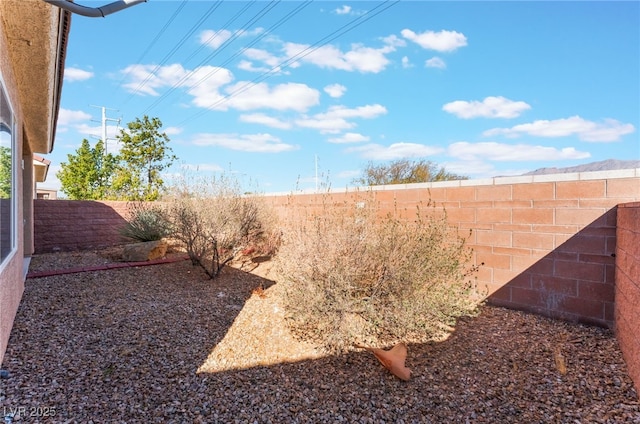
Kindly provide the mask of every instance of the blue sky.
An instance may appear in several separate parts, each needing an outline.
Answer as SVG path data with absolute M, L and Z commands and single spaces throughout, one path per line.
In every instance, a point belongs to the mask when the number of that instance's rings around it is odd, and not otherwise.
M 335 188 L 348 187 L 370 161 L 379 164 L 402 158 L 431 160 L 453 172 L 475 178 L 516 175 L 542 167 L 563 167 L 607 159 L 640 159 L 640 2 L 459 2 L 403 1 L 399 2 L 267 1 L 179 1 L 151 0 L 103 18 L 72 17 L 59 121 L 48 180 L 41 187 L 60 188 L 55 173 L 85 138 L 95 143 L 101 135 L 101 106 L 106 107 L 109 152 L 117 151 L 115 136 L 119 129 L 142 115 L 160 118 L 179 161 L 166 177 L 179 173 L 201 174 L 232 173 L 244 184 L 268 193 L 314 189 L 318 180 Z M 109 1 L 77 0 L 85 6 L 98 7 Z

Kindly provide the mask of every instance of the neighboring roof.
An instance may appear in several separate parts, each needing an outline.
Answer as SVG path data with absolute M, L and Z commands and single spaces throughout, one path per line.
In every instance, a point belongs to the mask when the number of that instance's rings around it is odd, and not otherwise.
M 59 111 L 67 43 L 70 26 L 71 14 L 40 0 L 20 0 L 18 1 L 0 1 L 0 18 L 5 31 L 5 39 L 8 49 L 10 61 L 12 65 L 24 118 L 24 126 L 26 138 L 32 152 L 49 154 L 53 149 L 56 126 Z
M 39 183 L 45 182 L 51 161 L 33 153 L 33 161 L 35 177 L 35 181 Z

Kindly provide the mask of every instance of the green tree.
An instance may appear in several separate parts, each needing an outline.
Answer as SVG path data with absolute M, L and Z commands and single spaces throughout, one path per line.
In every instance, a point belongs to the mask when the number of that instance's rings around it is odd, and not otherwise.
M 11 148 L 9 147 L 0 146 L 0 199 L 7 199 L 11 197 L 11 184 L 12 180 L 11 176 L 12 170 L 11 152 Z
M 159 196 L 164 187 L 164 182 L 161 177 L 161 171 L 170 167 L 177 158 L 168 145 L 170 139 L 164 132 L 160 132 L 162 124 L 159 118 L 150 118 L 145 115 L 142 119 L 138 118 L 134 121 L 127 124 L 127 130 L 122 129 L 118 137 L 121 143 L 121 147 L 119 157 L 120 165 L 114 176 L 113 187 L 118 194 L 128 200 L 156 200 Z
M 68 163 L 61 163 L 61 170 L 56 174 L 61 183 L 61 190 L 69 199 L 76 200 L 97 200 L 107 198 L 112 177 L 118 161 L 117 157 L 111 154 L 106 154 L 103 141 L 101 140 L 96 143 L 95 147 L 91 147 L 88 140 L 83 139 L 80 147 L 77 149 L 75 154 L 68 154 Z
M 361 176 L 352 181 L 356 184 L 368 186 L 380 185 L 401 184 L 455 180 L 465 180 L 469 177 L 459 175 L 446 171 L 444 167 L 440 167 L 436 164 L 430 161 L 423 160 L 415 161 L 411 161 L 407 159 L 400 159 L 386 164 L 376 165 L 372 162 L 368 163 Z

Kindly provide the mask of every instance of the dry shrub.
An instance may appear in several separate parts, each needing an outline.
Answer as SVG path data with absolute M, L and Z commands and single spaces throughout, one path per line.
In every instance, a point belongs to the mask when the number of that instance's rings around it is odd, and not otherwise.
M 350 200 L 340 203 L 330 203 L 329 196 L 325 195 L 320 213 L 294 223 L 285 230 L 283 243 L 277 257 L 277 270 L 286 288 L 285 304 L 289 324 L 296 335 L 316 343 L 332 353 L 347 350 L 355 343 L 374 345 L 387 345 L 398 342 L 423 342 L 444 335 L 459 316 L 471 314 L 477 309 L 479 297 L 474 295 L 473 273 L 477 270 L 469 265 L 472 251 L 465 245 L 465 238 L 447 224 L 446 213 L 430 204 L 416 208 L 414 219 L 400 219 L 397 214 L 380 217 L 379 207 L 372 192 L 354 194 Z
M 271 231 L 270 227 L 272 222 L 271 215 L 259 195 L 244 196 L 237 180 L 224 176 L 205 179 L 185 179 L 171 189 L 169 194 L 164 199 L 166 213 L 171 223 L 173 237 L 182 243 L 193 264 L 201 266 L 210 278 L 216 277 L 224 266 L 229 262 L 241 251 L 250 247 L 255 251 L 257 246 L 269 245 Z

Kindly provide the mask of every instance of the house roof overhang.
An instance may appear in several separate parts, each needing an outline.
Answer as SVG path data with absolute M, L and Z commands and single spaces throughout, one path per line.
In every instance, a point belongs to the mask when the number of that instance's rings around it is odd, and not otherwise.
M 48 172 L 51 161 L 42 157 L 38 155 L 34 154 L 33 157 L 33 162 L 35 178 L 35 182 L 41 183 L 45 182 Z
M 23 113 L 25 136 L 32 152 L 46 154 L 53 150 L 58 115 L 59 111 L 67 43 L 71 19 L 70 13 L 40 0 L 22 0 L 18 1 L 0 1 L 0 15 L 5 31 L 4 35 L 17 84 L 17 88 Z

